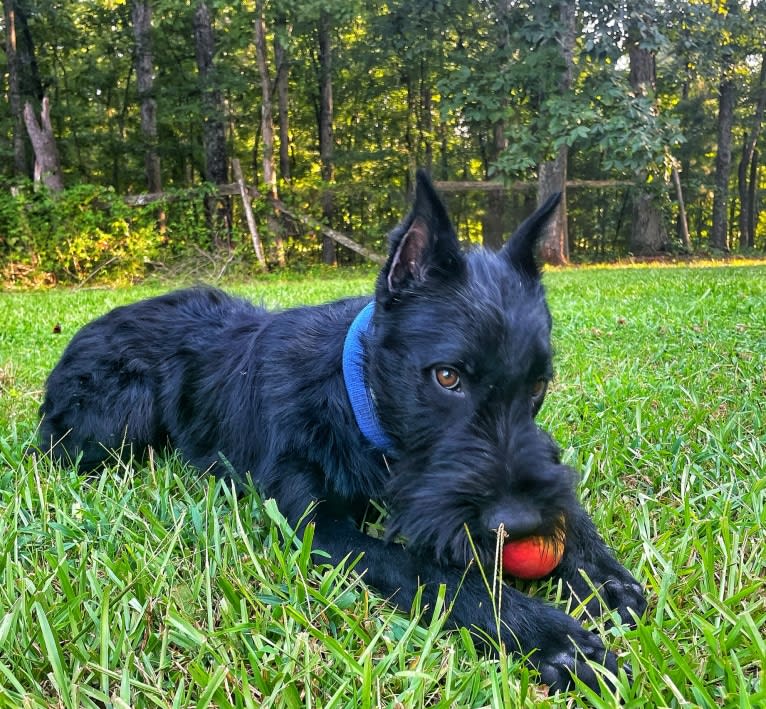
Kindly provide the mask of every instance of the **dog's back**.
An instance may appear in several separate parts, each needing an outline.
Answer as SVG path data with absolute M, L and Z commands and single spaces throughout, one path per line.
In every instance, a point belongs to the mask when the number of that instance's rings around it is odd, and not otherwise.
M 40 436 L 42 448 L 63 462 L 78 462 L 79 470 L 89 472 L 116 453 L 141 459 L 148 449 L 178 449 L 184 459 L 200 470 L 231 477 L 238 483 L 251 478 L 268 495 L 285 494 L 272 489 L 273 467 L 282 450 L 299 450 L 328 474 L 337 493 L 346 499 L 379 494 L 384 466 L 378 457 L 364 455 L 365 443 L 353 420 L 345 398 L 342 369 L 343 337 L 350 324 L 369 298 L 353 298 L 316 306 L 271 312 L 212 288 L 192 288 L 120 307 L 81 328 L 46 381 Z M 301 499 L 298 515 L 306 508 Z
M 39 411 L 42 417 L 40 434 L 43 447 L 50 447 L 56 458 L 74 461 L 79 457 L 80 470 L 87 471 L 99 465 L 113 450 L 130 450 L 140 457 L 149 446 L 160 448 L 168 442 L 169 429 L 165 396 L 177 396 L 177 416 L 183 416 L 185 381 L 206 376 L 201 369 L 210 359 L 199 355 L 218 348 L 229 350 L 237 345 L 232 340 L 238 325 L 241 337 L 254 338 L 272 316 L 264 310 L 214 289 L 201 287 L 178 291 L 115 309 L 83 327 L 72 340 L 47 380 L 45 397 Z M 225 366 L 219 358 L 216 365 Z

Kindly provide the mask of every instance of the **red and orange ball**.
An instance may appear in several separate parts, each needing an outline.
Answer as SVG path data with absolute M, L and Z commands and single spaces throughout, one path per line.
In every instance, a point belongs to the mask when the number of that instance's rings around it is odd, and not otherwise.
M 505 573 L 522 580 L 534 580 L 539 579 L 551 573 L 559 564 L 563 556 L 565 541 L 563 530 L 549 536 L 532 536 L 506 542 L 503 547 L 502 554 L 502 567 Z

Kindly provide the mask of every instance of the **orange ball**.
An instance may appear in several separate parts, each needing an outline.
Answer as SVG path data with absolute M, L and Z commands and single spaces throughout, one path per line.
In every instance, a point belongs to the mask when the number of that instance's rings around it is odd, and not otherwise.
M 549 537 L 539 536 L 534 536 L 508 542 L 503 546 L 502 565 L 505 572 L 519 579 L 526 580 L 536 580 L 552 572 L 558 565 L 562 558 L 564 550 L 563 538 L 556 536 Z

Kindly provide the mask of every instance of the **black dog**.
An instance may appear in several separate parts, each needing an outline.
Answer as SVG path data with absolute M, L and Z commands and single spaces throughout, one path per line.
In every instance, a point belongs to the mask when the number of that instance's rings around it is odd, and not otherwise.
M 423 584 L 423 600 L 432 607 L 440 584 L 446 584 L 452 624 L 475 629 L 490 645 L 499 639 L 508 649 L 529 655 L 543 682 L 555 689 L 571 686 L 573 673 L 595 689 L 599 683 L 586 658 L 617 672 L 616 658 L 598 637 L 562 611 L 507 586 L 503 590 L 498 638 L 497 610 L 476 563 L 491 576 L 496 566 L 497 529 L 501 526 L 511 538 L 565 531 L 566 549 L 555 574 L 578 599 L 593 595 L 582 570 L 599 590 L 602 600 L 628 623 L 646 608 L 641 587 L 611 554 L 574 496 L 575 472 L 560 463 L 557 446 L 534 424 L 552 374 L 549 313 L 534 256 L 537 234 L 559 199 L 551 198 L 524 223 L 501 251 L 462 253 L 448 215 L 425 174 L 419 172 L 415 207 L 390 238 L 390 255 L 378 279 L 374 296 L 273 313 L 208 288 L 180 291 L 115 310 L 84 327 L 73 339 L 47 381 L 41 428 L 42 444 L 62 461 L 79 459 L 80 469 L 91 470 L 127 442 L 134 452 L 172 445 L 201 470 L 251 476 L 265 497 L 273 497 L 292 524 L 297 526 L 312 502 L 315 546 L 328 552 L 335 563 L 363 552 L 360 568 L 369 584 L 407 610 Z M 383 499 L 390 507 L 389 540 L 376 540 L 361 532 L 357 523 L 371 498 Z M 598 599 L 590 600 L 589 610 L 598 611 Z M 391 539 L 405 537 L 406 547 Z

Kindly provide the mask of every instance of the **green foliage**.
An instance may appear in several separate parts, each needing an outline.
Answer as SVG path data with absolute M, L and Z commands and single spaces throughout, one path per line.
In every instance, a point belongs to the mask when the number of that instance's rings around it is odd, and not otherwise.
M 510 658 L 483 659 L 466 633 L 444 633 L 444 615 L 424 626 L 387 606 L 350 571 L 309 562 L 308 542 L 293 539 L 276 507 L 250 492 L 238 498 L 226 485 L 207 480 L 172 457 L 108 467 L 91 480 L 22 453 L 33 439 L 42 382 L 76 328 L 113 306 L 158 292 L 144 286 L 114 290 L 51 290 L 0 296 L 0 578 L 0 706 L 46 707 L 305 706 L 408 706 L 613 707 L 614 697 L 545 696 L 532 673 Z M 766 609 L 762 532 L 766 524 L 765 349 L 766 276 L 762 267 L 579 269 L 546 274 L 553 316 L 558 373 L 540 417 L 564 448 L 564 459 L 581 471 L 583 502 L 617 554 L 647 587 L 651 607 L 635 632 L 591 622 L 633 670 L 634 686 L 618 681 L 624 707 L 763 706 Z M 244 296 L 286 306 L 371 291 L 374 275 L 327 272 L 307 279 L 269 275 L 235 289 Z M 557 589 L 533 586 L 530 590 L 555 602 Z M 60 323 L 63 334 L 51 334 L 50 323 Z
M 420 2 L 266 0 L 263 8 L 270 50 L 277 33 L 288 52 L 291 179 L 280 184 L 281 195 L 318 218 L 322 215 L 317 124 L 319 93 L 317 24 L 321 13 L 331 22 L 335 156 L 336 222 L 331 225 L 377 247 L 383 231 L 397 219 L 417 165 L 428 165 L 439 180 L 498 179 L 536 181 L 538 163 L 552 157 L 563 144 L 570 148 L 570 179 L 631 180 L 646 174 L 666 202 L 672 193 L 667 177 L 670 165 L 680 166 L 692 233 L 704 243 L 710 219 L 709 188 L 714 165 L 717 85 L 726 71 L 741 89 L 735 117 L 735 138 L 740 142 L 751 129 L 759 56 L 766 40 L 765 3 L 657 3 L 650 0 L 575 3 L 577 27 L 572 88 L 562 94 L 559 3 L 442 1 Z M 120 195 L 145 189 L 142 133 L 134 67 L 134 42 L 129 3 L 110 0 L 24 0 L 40 83 L 51 97 L 54 127 L 67 184 L 108 184 Z M 196 4 L 181 0 L 152 2 L 154 87 L 163 188 L 174 191 L 199 184 L 204 171 L 203 124 L 205 120 L 194 50 L 193 18 Z M 239 158 L 249 184 L 262 180 L 261 95 L 252 39 L 256 2 L 209 1 L 215 33 L 215 82 L 225 100 L 228 153 Z M 171 250 L 183 243 L 202 248 L 229 240 L 205 233 L 198 206 L 186 201 L 179 222 L 168 218 Z M 657 91 L 645 97 L 634 96 L 629 83 L 629 39 L 656 56 Z M 104 264 L 86 242 L 74 240 L 62 253 L 61 278 Z M 589 243 L 622 231 L 623 221 L 605 223 L 596 237 L 579 228 L 588 215 L 573 213 L 569 224 L 574 254 L 590 256 Z M 0 156 L 4 178 L 14 179 L 9 111 L 0 114 Z M 287 238 L 304 257 L 318 253 L 316 236 L 287 225 Z M 20 245 L 20 229 L 3 235 L 2 252 L 35 252 L 36 242 Z M 616 190 L 597 195 L 611 202 L 604 212 L 620 215 L 623 193 Z M 496 146 L 494 127 L 502 123 L 508 147 Z M 18 219 L 2 204 L 7 223 Z M 269 70 L 275 75 L 274 53 L 269 54 Z
M 29 273 L 59 282 L 78 282 L 95 277 L 111 279 L 117 275 L 127 279 L 143 276 L 147 265 L 159 255 L 162 243 L 152 210 L 130 208 L 111 188 L 92 185 L 79 185 L 56 195 L 24 185 L 15 195 L 0 192 L 0 266 L 11 279 L 14 273 Z

